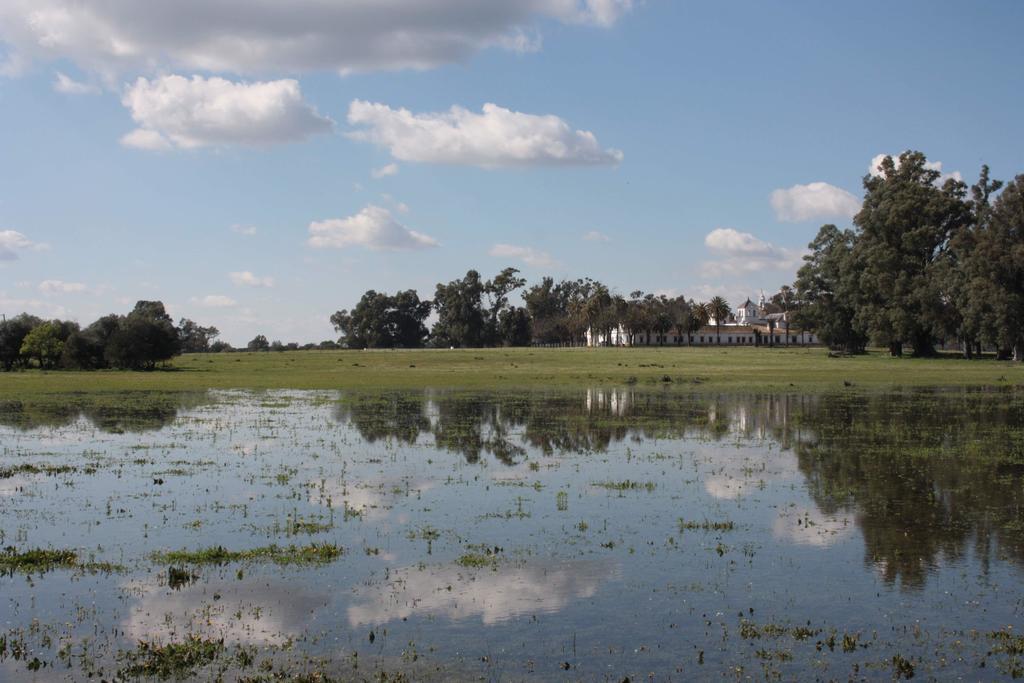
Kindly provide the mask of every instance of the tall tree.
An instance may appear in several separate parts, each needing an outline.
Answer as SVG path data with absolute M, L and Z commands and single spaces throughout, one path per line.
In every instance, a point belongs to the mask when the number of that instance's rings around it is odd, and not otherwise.
M 881 175 L 869 175 L 864 178 L 865 197 L 861 210 L 853 219 L 859 231 L 854 249 L 861 298 L 856 317 L 876 342 L 888 346 L 892 355 L 902 355 L 904 344 L 910 344 L 916 357 L 934 354 L 933 340 L 942 330 L 943 304 L 936 263 L 952 236 L 970 221 L 970 211 L 965 199 L 966 186 L 951 178 L 940 188 L 936 184 L 942 174 L 929 165 L 921 152 L 904 152 L 897 162 L 888 156 L 880 164 Z
M 181 318 L 177 329 L 182 353 L 198 353 L 209 352 L 211 343 L 219 336 L 219 331 L 215 326 L 204 327 L 189 319 Z
M 995 200 L 988 215 L 976 231 L 974 253 L 971 259 L 969 290 L 969 314 L 978 317 L 982 336 L 1002 350 L 1012 350 L 1015 361 L 1024 358 L 1024 175 L 1018 175 Z
M 509 309 L 508 297 L 513 292 L 525 286 L 526 280 L 519 276 L 519 269 L 509 267 L 504 269 L 491 280 L 487 281 L 484 286 L 484 293 L 487 298 L 487 319 L 485 336 L 490 344 L 499 344 L 504 343 L 500 329 L 500 319 L 503 313 Z
M 338 311 L 330 317 L 336 330 L 342 334 L 341 342 L 349 348 L 420 348 L 428 335 L 424 324 L 431 311 L 431 301 L 420 301 L 417 291 L 411 289 L 390 295 L 370 290 L 365 293 L 352 311 Z
M 731 308 L 726 300 L 720 296 L 715 296 L 707 303 L 707 311 L 710 317 L 714 319 L 716 330 L 716 344 L 720 344 L 720 329 L 721 325 L 731 313 Z
M 0 322 L 0 364 L 6 372 L 24 364 L 24 360 L 21 354 L 22 345 L 25 338 L 33 329 L 44 322 L 37 317 L 25 313 Z
M 270 351 L 270 343 L 264 335 L 259 334 L 247 343 L 247 349 L 250 351 Z
M 485 284 L 476 270 L 470 270 L 462 279 L 451 281 L 447 285 L 439 283 L 436 287 L 434 305 L 438 315 L 438 319 L 433 327 L 432 333 L 435 343 L 441 346 L 468 347 L 480 347 L 485 340 L 485 317 L 482 300 L 485 289 Z
M 794 322 L 803 329 L 813 329 L 828 346 L 844 348 L 848 353 L 862 352 L 867 342 L 867 335 L 862 326 L 856 323 L 855 316 L 857 306 L 859 273 L 854 256 L 855 233 L 850 230 L 841 231 L 834 224 L 823 225 L 814 240 L 809 244 L 810 253 L 804 257 L 805 264 L 799 269 L 795 285 L 795 298 L 799 303 Z
M 128 314 L 109 338 L 104 353 L 106 360 L 115 367 L 151 370 L 159 363 L 170 359 L 180 352 L 180 340 L 176 329 L 162 302 L 156 301 L 139 301 L 132 312 Z

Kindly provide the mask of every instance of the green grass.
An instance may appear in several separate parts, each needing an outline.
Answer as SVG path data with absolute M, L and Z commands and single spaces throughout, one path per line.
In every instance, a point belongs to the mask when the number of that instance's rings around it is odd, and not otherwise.
M 823 348 L 660 348 L 632 348 L 499 349 L 191 354 L 175 359 L 166 369 L 149 372 L 111 371 L 27 371 L 0 374 L 0 401 L 20 399 L 33 395 L 75 392 L 96 393 L 126 391 L 201 391 L 207 389 L 347 389 L 353 390 L 419 388 L 487 389 L 629 385 L 661 386 L 690 391 L 709 391 L 869 389 L 927 386 L 1000 386 L 1020 384 L 1024 376 L 1021 365 L 991 359 L 968 361 L 951 356 L 934 359 L 890 358 L 879 351 L 856 357 L 830 358 Z
M 225 652 L 223 639 L 209 639 L 190 634 L 184 641 L 164 644 L 140 640 L 136 649 L 122 654 L 122 658 L 130 663 L 119 673 L 128 677 L 154 677 L 160 679 L 174 678 L 181 679 L 191 677 L 197 669 L 213 662 Z
M 76 553 L 70 550 L 48 549 L 34 549 L 23 552 L 17 552 L 12 546 L 0 551 L 0 574 L 11 574 L 15 572 L 28 573 L 43 573 L 54 568 L 73 568 L 79 566 Z
M 237 562 L 256 561 L 270 561 L 280 565 L 301 564 L 318 564 L 332 562 L 343 554 L 343 549 L 333 544 L 312 544 L 304 546 L 291 545 L 286 547 L 272 545 L 237 551 L 232 551 L 219 546 L 192 551 L 186 550 L 160 552 L 153 555 L 153 560 L 174 565 L 220 565 Z

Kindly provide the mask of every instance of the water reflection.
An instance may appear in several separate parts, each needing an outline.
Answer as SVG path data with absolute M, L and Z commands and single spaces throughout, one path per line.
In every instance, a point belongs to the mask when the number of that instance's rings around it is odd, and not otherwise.
M 958 561 L 971 551 L 985 564 L 998 552 L 1024 566 L 1024 400 L 1016 393 L 942 392 L 866 395 L 833 395 L 687 396 L 672 392 L 591 389 L 585 392 L 483 393 L 427 392 L 345 396 L 335 411 L 335 418 L 356 428 L 366 440 L 394 439 L 407 444 L 432 436 L 433 446 L 461 454 L 471 464 L 488 454 L 507 466 L 516 465 L 531 448 L 544 454 L 601 452 L 624 440 L 691 439 L 706 441 L 767 441 L 792 454 L 794 473 L 804 481 L 816 507 L 803 515 L 783 514 L 772 524 L 775 538 L 802 545 L 826 548 L 846 536 L 855 525 L 864 537 L 866 564 L 875 567 L 886 582 L 919 588 L 939 563 Z M 720 500 L 740 500 L 762 485 L 764 477 L 750 476 L 766 464 L 729 460 L 702 473 L 705 492 Z
M 63 394 L 56 398 L 0 401 L 0 425 L 26 431 L 44 428 L 58 428 L 70 426 L 80 419 L 84 419 L 102 431 L 110 433 L 134 433 L 160 430 L 171 424 L 181 411 L 191 409 L 212 402 L 206 392 L 125 392 L 101 395 L 85 394 Z
M 574 600 L 593 597 L 601 584 L 617 575 L 616 567 L 609 562 L 575 561 L 556 564 L 533 564 L 522 567 L 503 567 L 499 572 L 486 569 L 476 571 L 454 566 L 435 568 L 407 567 L 392 571 L 387 582 L 358 587 L 347 613 L 350 626 L 377 625 L 414 616 L 429 617 L 444 617 L 451 620 L 478 618 L 486 625 L 492 625 L 520 615 L 558 612 Z
M 128 582 L 122 587 L 123 593 L 137 598 L 129 603 L 128 613 L 121 621 L 120 628 L 131 641 L 148 640 L 166 641 L 183 639 L 187 634 L 197 634 L 207 638 L 222 639 L 229 644 L 264 645 L 284 642 L 302 633 L 308 626 L 316 609 L 328 602 L 328 595 L 311 591 L 309 585 L 300 582 L 262 579 L 241 581 L 216 578 L 201 580 L 176 590 L 168 588 L 165 581 L 152 579 Z

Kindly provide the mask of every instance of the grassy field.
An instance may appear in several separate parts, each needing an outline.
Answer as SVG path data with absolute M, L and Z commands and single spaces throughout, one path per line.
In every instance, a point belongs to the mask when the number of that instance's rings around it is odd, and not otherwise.
M 205 354 L 181 356 L 165 369 L 149 372 L 99 371 L 31 371 L 0 373 L 0 397 L 9 398 L 65 392 L 160 391 L 187 391 L 230 388 L 263 389 L 487 388 L 491 389 L 623 385 L 662 385 L 690 391 L 820 391 L 851 386 L 865 390 L 928 386 L 1009 386 L 1024 382 L 1024 366 L 989 359 L 966 361 L 950 356 L 936 359 L 891 358 L 879 352 L 856 357 L 831 358 L 822 348 L 771 349 L 767 348 L 660 348 L 412 350 Z

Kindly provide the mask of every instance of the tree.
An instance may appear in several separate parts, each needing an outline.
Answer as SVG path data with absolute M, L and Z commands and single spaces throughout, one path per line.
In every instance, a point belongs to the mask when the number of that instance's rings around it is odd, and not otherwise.
M 162 303 L 158 301 L 139 301 L 131 313 L 121 321 L 116 331 L 111 334 L 104 351 L 104 355 L 107 361 L 116 367 L 139 370 L 153 370 L 157 363 L 168 360 L 180 352 L 180 342 L 178 331 L 174 326 Z
M 247 349 L 250 351 L 268 351 L 270 348 L 270 344 L 265 335 L 259 334 L 250 341 L 247 345 Z
M 349 348 L 417 348 L 422 346 L 428 334 L 424 323 L 430 313 L 432 302 L 420 300 L 414 289 L 396 293 L 392 296 L 369 289 L 351 312 L 345 310 L 339 311 L 331 316 L 331 321 L 337 331 L 341 333 L 341 342 Z
M 695 303 L 691 302 L 691 332 L 698 332 L 709 323 L 710 319 L 709 306 L 708 302 L 701 302 Z
M 20 351 L 21 355 L 29 359 L 35 359 L 42 369 L 55 367 L 60 359 L 64 344 L 60 337 L 61 333 L 61 325 L 59 321 L 49 321 L 36 326 L 24 337 Z
M 209 352 L 211 343 L 220 335 L 219 330 L 215 327 L 203 327 L 189 319 L 181 318 L 177 329 L 182 353 L 198 353 Z
M 771 302 L 778 307 L 784 312 L 788 312 L 793 311 L 796 307 L 796 294 L 793 288 L 788 285 L 783 285 L 778 292 L 771 297 Z
M 526 309 L 522 307 L 510 307 L 501 312 L 498 324 L 498 335 L 502 344 L 506 346 L 518 347 L 529 346 L 531 342 L 531 319 Z
M 849 230 L 841 231 L 834 224 L 823 225 L 815 238 L 809 245 L 810 253 L 804 257 L 805 264 L 799 269 L 795 285 L 795 298 L 800 304 L 794 320 L 801 328 L 814 330 L 825 343 L 833 347 L 842 347 L 849 353 L 862 352 L 868 340 L 863 328 L 854 321 L 859 298 L 857 288 L 859 274 L 854 257 L 855 232 Z
M 566 341 L 568 334 L 567 320 L 570 284 L 567 280 L 556 284 L 552 277 L 544 277 L 541 283 L 527 289 L 523 296 L 527 311 L 531 319 L 532 337 L 534 341 L 545 344 L 562 343 Z
M 505 342 L 499 328 L 501 315 L 509 309 L 508 298 L 511 293 L 525 285 L 526 280 L 518 276 L 519 270 L 508 266 L 492 279 L 485 283 L 484 292 L 488 300 L 487 312 L 488 310 L 487 328 L 485 336 L 490 344 L 500 344 Z
M 971 189 L 972 197 L 969 203 L 972 216 L 972 225 L 957 232 L 950 240 L 950 246 L 940 263 L 944 294 L 950 309 L 948 328 L 961 341 L 964 357 L 973 358 L 975 348 L 983 337 L 991 343 L 999 344 L 996 305 L 1001 297 L 992 266 L 1006 255 L 1005 249 L 1012 245 L 998 244 L 1001 240 L 990 224 L 992 209 L 990 197 L 1004 185 L 1001 181 L 990 179 L 988 166 L 983 165 L 978 182 Z
M 659 345 L 663 345 L 667 333 L 675 326 L 676 316 L 673 312 L 672 308 L 673 302 L 663 295 L 651 300 L 652 309 L 652 323 L 653 329 L 657 332 Z
M 970 222 L 970 209 L 964 200 L 966 188 L 962 182 L 950 178 L 941 188 L 935 186 L 941 174 L 927 164 L 925 156 L 919 152 L 904 152 L 897 163 L 887 156 L 880 165 L 881 175 L 869 175 L 864 178 L 865 197 L 861 210 L 853 219 L 859 231 L 854 248 L 860 298 L 856 318 L 876 342 L 888 346 L 892 355 L 901 355 L 905 343 L 911 344 L 915 357 L 934 354 L 933 338 L 942 331 L 943 304 L 936 263 L 953 235 Z
M 434 305 L 438 315 L 438 321 L 433 325 L 432 335 L 436 344 L 440 346 L 467 347 L 478 347 L 483 344 L 485 336 L 485 317 L 481 301 L 486 287 L 477 271 L 471 270 L 460 280 L 451 281 L 447 285 L 439 283 L 436 287 Z
M 714 296 L 707 304 L 707 310 L 709 317 L 714 319 L 716 330 L 716 344 L 720 344 L 720 329 L 721 323 L 731 314 L 731 308 L 726 300 L 720 296 Z
M 968 289 L 968 317 L 976 319 L 982 337 L 996 345 L 997 349 L 1012 350 L 1014 360 L 1021 360 L 1024 355 L 1024 175 L 1018 175 L 995 200 L 988 215 L 976 231 L 974 252 L 970 262 Z
M 25 337 L 36 327 L 44 322 L 40 319 L 27 313 L 23 313 L 10 319 L 0 322 L 0 364 L 6 372 L 22 365 L 24 361 L 21 350 Z

